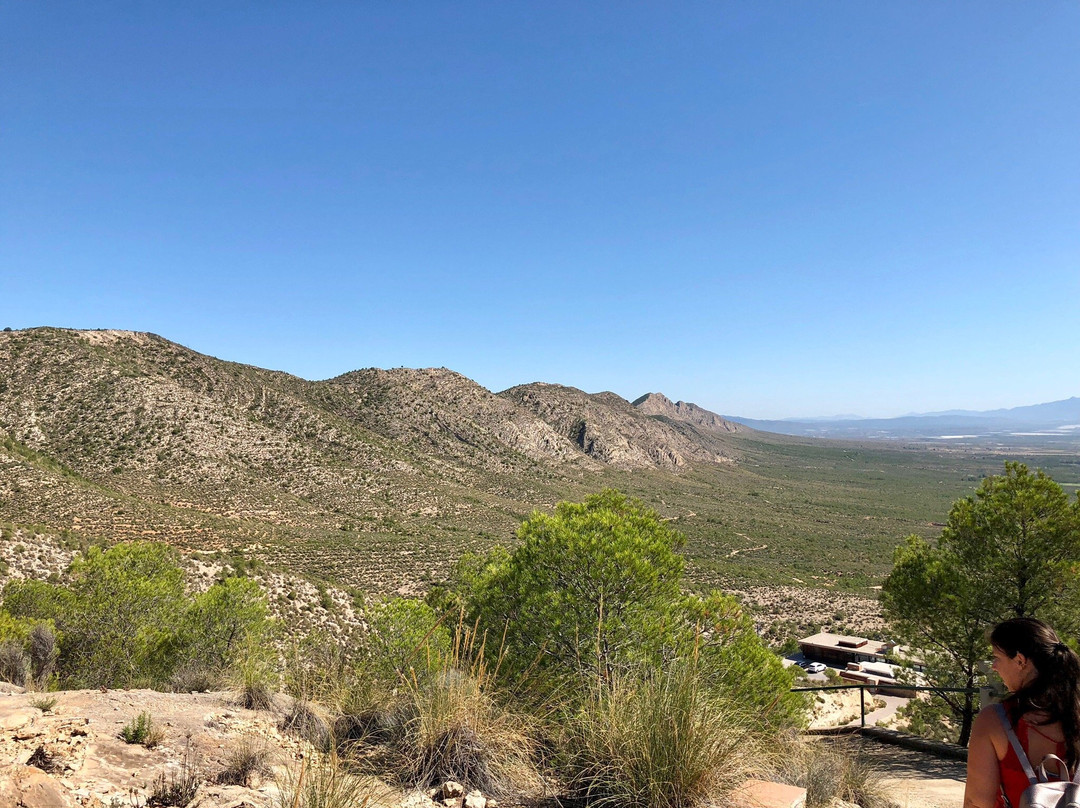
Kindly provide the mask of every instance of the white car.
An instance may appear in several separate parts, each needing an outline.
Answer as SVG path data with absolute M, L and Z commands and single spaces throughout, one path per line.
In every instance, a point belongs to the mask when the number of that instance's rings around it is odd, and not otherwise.
M 822 663 L 818 662 L 813 662 L 806 666 L 805 670 L 809 673 L 813 674 L 816 673 L 822 673 L 826 670 L 826 666 Z

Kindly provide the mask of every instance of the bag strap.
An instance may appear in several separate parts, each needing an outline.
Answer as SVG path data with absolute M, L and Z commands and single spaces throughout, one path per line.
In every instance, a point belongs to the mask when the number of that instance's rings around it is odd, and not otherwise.
M 1052 754 L 1047 754 L 1040 764 L 1039 769 L 1040 782 L 1050 782 L 1050 777 L 1047 771 L 1047 763 L 1053 761 L 1057 763 L 1059 767 L 1057 776 L 1059 781 L 1072 782 L 1067 764 L 1059 756 Z M 1078 769 L 1077 776 L 1080 777 L 1080 769 Z
M 1026 753 L 1023 748 L 1017 736 L 1002 704 L 998 703 L 993 705 L 995 713 L 997 714 L 1005 730 L 1010 743 L 1029 781 L 1032 785 L 1038 782 L 1038 778 L 1030 763 Z

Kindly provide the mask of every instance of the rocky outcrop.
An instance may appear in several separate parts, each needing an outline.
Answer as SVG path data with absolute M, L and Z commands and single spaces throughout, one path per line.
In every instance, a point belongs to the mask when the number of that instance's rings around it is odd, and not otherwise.
M 192 808 L 271 808 L 282 804 L 282 795 L 303 778 L 304 767 L 324 765 L 310 744 L 282 729 L 282 717 L 292 701 L 280 695 L 274 710 L 257 712 L 240 708 L 228 693 L 179 694 L 150 691 L 72 691 L 36 695 L 9 687 L 0 692 L 0 808 L 110 808 L 114 806 L 183 805 Z M 359 781 L 366 793 L 354 795 L 357 803 L 376 808 L 498 808 L 497 801 L 452 781 L 428 792 L 404 792 L 372 776 Z M 162 738 L 151 747 L 123 742 L 120 729 L 142 711 L 149 713 Z M 254 754 L 262 763 L 240 773 L 238 759 L 251 763 Z M 181 801 L 159 801 L 163 793 Z
M 710 462 L 730 461 L 734 454 L 714 436 L 701 434 L 692 424 L 672 424 L 650 417 L 616 394 L 609 392 L 588 394 L 576 388 L 540 383 L 512 387 L 499 395 L 535 413 L 590 457 L 617 468 L 630 469 L 651 467 L 677 472 L 693 461 Z
M 681 401 L 673 402 L 661 393 L 648 393 L 633 401 L 633 406 L 646 415 L 662 417 L 693 424 L 703 429 L 721 433 L 731 433 L 748 431 L 746 427 L 733 421 L 729 421 L 717 414 L 691 403 Z
M 159 784 L 171 784 L 189 773 L 193 779 L 188 783 L 202 805 L 269 808 L 278 792 L 272 777 L 252 779 L 246 786 L 220 786 L 215 780 L 229 765 L 230 754 L 242 740 L 257 741 L 265 748 L 268 767 L 295 768 L 301 754 L 311 751 L 301 742 L 280 732 L 275 715 L 244 710 L 231 702 L 227 694 L 169 694 L 150 691 L 94 691 L 41 694 L 0 693 L 0 761 L 8 762 L 0 770 L 0 808 L 76 808 L 100 808 L 118 803 L 144 805 Z M 122 741 L 121 728 L 144 710 L 161 731 L 161 741 L 151 748 Z
M 531 413 L 494 394 L 466 377 L 444 368 L 402 369 L 370 369 L 354 371 L 324 383 L 324 388 L 336 388 L 347 394 L 336 401 L 335 410 L 394 441 L 420 444 L 447 455 L 460 450 L 462 445 L 490 457 L 507 454 L 507 448 L 539 462 L 555 464 L 576 460 L 579 456 L 574 446 L 545 422 Z

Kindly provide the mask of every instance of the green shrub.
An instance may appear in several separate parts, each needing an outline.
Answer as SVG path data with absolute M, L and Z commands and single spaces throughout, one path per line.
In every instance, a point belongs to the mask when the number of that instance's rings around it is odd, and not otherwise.
M 423 601 L 408 598 L 394 597 L 368 607 L 364 613 L 370 630 L 365 644 L 375 674 L 386 676 L 403 676 L 420 675 L 439 670 L 451 654 L 452 635 L 449 629 L 443 625 L 438 614 Z
M 177 657 L 210 671 L 225 671 L 232 667 L 249 644 L 261 642 L 269 629 L 268 610 L 265 593 L 252 579 L 233 577 L 220 581 L 196 596 L 187 610 L 174 638 Z
M 0 610 L 0 635 L 13 630 L 11 617 L 21 626 L 49 620 L 56 626 L 36 629 L 27 636 L 35 681 L 42 687 L 57 670 L 63 687 L 168 687 L 177 669 L 200 669 L 220 675 L 236 664 L 245 646 L 262 641 L 269 625 L 264 595 L 252 581 L 230 578 L 193 597 L 186 594 L 178 553 L 167 545 L 151 543 L 125 543 L 106 549 L 90 546 L 84 555 L 75 557 L 60 583 L 26 580 L 10 581 L 2 592 L 5 612 Z
M 159 544 L 135 543 L 117 545 L 106 551 L 94 546 L 72 562 L 67 574 L 70 585 L 54 585 L 36 581 L 13 581 L 4 588 L 4 606 L 15 615 L 54 620 L 61 634 L 60 663 L 65 687 L 130 687 L 156 683 L 165 678 L 159 648 L 174 628 L 178 616 L 185 613 L 183 576 L 175 550 Z
M 795 683 L 796 671 L 803 672 L 797 666 L 785 667 L 781 659 L 766 646 L 755 630 L 751 618 L 733 597 L 717 592 L 713 592 L 704 597 L 690 596 L 686 598 L 680 611 L 685 622 L 674 646 L 680 657 L 694 659 L 697 671 L 709 688 L 731 703 L 740 705 L 755 715 L 761 723 L 777 729 L 801 725 L 805 720 L 808 701 L 804 694 L 789 692 Z
M 662 667 L 672 660 L 695 657 L 695 669 L 706 687 L 755 710 L 762 719 L 776 727 L 802 723 L 805 713 L 805 698 L 789 692 L 795 677 L 757 635 L 752 621 L 735 599 L 716 591 L 702 597 L 682 594 L 683 559 L 677 552 L 683 541 L 653 510 L 614 491 L 606 491 L 577 504 L 560 502 L 553 517 L 535 513 L 520 527 L 521 546 L 511 553 L 498 548 L 485 558 L 466 558 L 455 571 L 456 592 L 442 598 L 446 604 L 463 603 L 468 615 L 490 639 L 489 658 L 497 656 L 500 673 L 511 680 L 529 673 L 534 693 L 558 692 L 562 698 L 587 698 L 592 682 Z
M 562 677 L 599 669 L 606 674 L 645 661 L 659 663 L 664 642 L 664 628 L 681 598 L 680 585 L 685 561 L 677 552 L 684 539 L 642 503 L 611 490 L 587 498 L 582 504 L 560 502 L 553 517 L 536 512 L 518 530 L 521 545 L 511 554 L 497 549 L 480 563 L 466 561 L 459 569 L 469 614 L 491 638 L 505 637 L 503 672 L 513 676 L 534 668 Z
M 163 738 L 163 732 L 155 725 L 149 712 L 143 711 L 133 718 L 131 722 L 122 728 L 120 736 L 126 743 L 142 745 L 149 749 L 158 745 Z

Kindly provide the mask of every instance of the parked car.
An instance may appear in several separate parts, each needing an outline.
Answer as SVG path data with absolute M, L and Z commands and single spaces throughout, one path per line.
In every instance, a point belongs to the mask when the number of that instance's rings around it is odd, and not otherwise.
M 818 662 L 812 662 L 806 666 L 806 671 L 811 674 L 816 673 L 822 673 L 826 670 L 826 666 L 822 663 Z

